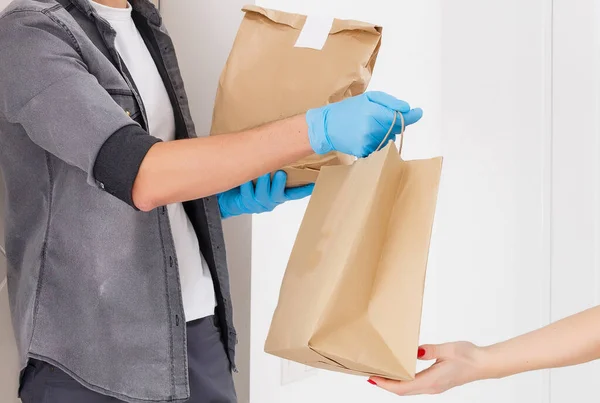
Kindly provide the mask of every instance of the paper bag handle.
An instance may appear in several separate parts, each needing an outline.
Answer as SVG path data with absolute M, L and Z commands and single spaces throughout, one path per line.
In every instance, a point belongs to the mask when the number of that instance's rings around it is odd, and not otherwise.
M 401 121 L 401 131 L 399 135 L 400 136 L 400 140 L 399 153 L 401 154 L 402 150 L 405 127 L 405 122 L 404 117 L 401 112 L 396 111 L 395 110 L 392 124 L 386 135 L 376 150 L 377 151 L 381 150 L 386 143 L 395 126 L 398 116 L 400 117 Z

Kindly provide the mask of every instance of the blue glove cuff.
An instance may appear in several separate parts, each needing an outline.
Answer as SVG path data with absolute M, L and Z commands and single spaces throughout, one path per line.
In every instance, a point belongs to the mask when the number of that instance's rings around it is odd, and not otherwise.
M 327 116 L 328 106 L 324 107 L 310 110 L 306 113 L 306 120 L 308 127 L 308 135 L 311 146 L 315 153 L 320 154 L 326 154 L 335 150 L 329 140 L 326 129 L 327 121 Z

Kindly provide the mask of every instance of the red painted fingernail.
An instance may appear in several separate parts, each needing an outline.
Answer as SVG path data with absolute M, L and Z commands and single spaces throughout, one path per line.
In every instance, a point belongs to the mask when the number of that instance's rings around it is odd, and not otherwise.
M 377 383 L 371 379 L 369 379 L 368 382 L 372 385 L 377 385 Z
M 419 348 L 418 351 L 418 358 L 422 358 L 426 353 L 425 349 L 421 348 Z

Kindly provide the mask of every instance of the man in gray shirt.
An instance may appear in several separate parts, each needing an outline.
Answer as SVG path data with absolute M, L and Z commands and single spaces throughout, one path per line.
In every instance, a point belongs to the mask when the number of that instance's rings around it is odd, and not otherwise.
M 172 43 L 154 6 L 148 0 L 95 0 L 15 0 L 0 16 L 0 166 L 5 177 L 7 198 L 6 243 L 10 305 L 21 362 L 21 397 L 24 403 L 119 402 L 236 402 L 232 379 L 236 338 L 234 329 L 221 221 L 225 217 L 269 211 L 282 202 L 307 196 L 313 188 L 285 189 L 285 175 L 279 172 L 272 181 L 267 173 L 314 153 L 323 154 L 334 150 L 361 157 L 371 154 L 383 140 L 399 111 L 408 125 L 420 120 L 421 111 L 384 93 L 369 93 L 248 131 L 213 137 L 197 137 Z M 249 181 L 260 177 L 256 187 Z

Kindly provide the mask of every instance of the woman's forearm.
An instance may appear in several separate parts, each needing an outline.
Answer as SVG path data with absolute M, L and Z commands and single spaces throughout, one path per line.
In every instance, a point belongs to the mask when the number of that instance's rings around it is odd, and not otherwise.
M 469 342 L 457 342 L 434 345 L 424 345 L 420 347 L 418 355 L 421 360 L 436 361 L 432 366 L 418 374 L 414 381 L 396 381 L 372 376 L 369 382 L 401 396 L 427 394 L 438 394 L 459 386 L 479 380 L 505 377 L 528 371 L 574 365 L 600 359 L 600 307 L 596 307 L 519 337 L 487 347 L 479 347 Z
M 142 162 L 133 187 L 133 199 L 135 206 L 144 211 L 148 211 L 159 206 L 200 198 L 227 190 L 312 154 L 307 132 L 307 125 L 304 114 L 240 133 L 158 143 L 151 148 Z
M 481 360 L 484 378 L 500 378 L 528 371 L 551 368 L 570 366 L 600 359 L 600 307 L 596 307 L 564 319 L 543 328 L 510 340 L 498 344 L 483 348 Z

